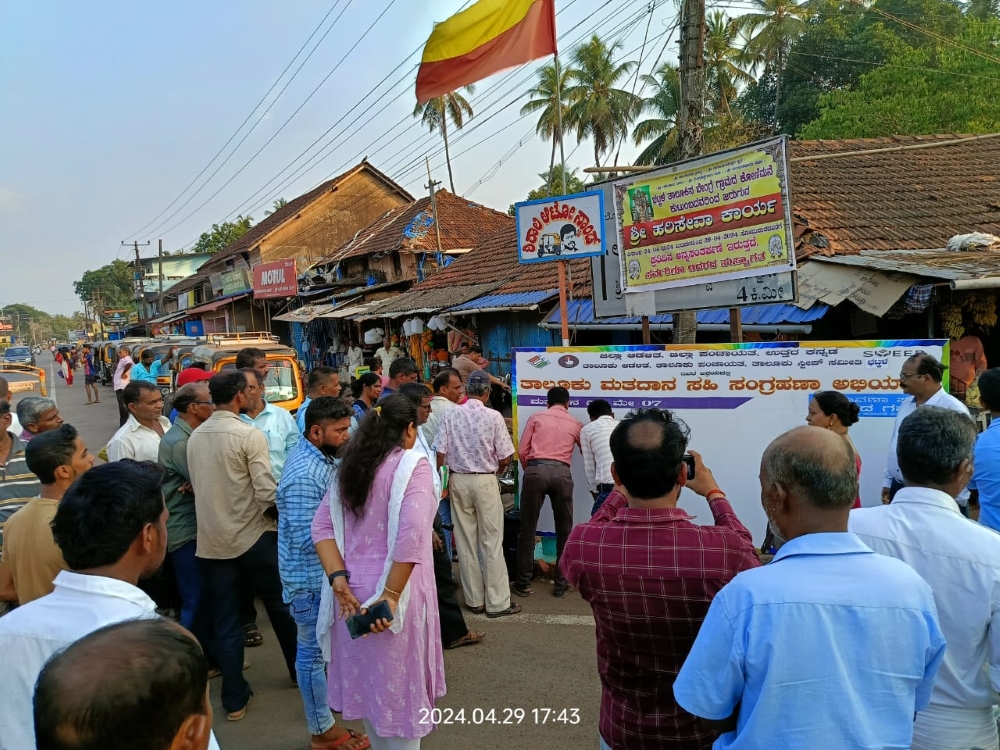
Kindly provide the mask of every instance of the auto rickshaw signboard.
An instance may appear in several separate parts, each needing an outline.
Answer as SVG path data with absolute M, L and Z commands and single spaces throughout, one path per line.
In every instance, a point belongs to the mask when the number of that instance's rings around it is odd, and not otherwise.
M 624 292 L 645 292 L 785 272 L 795 270 L 786 137 L 780 137 L 616 181 L 614 191 Z
M 519 262 L 528 263 L 565 260 L 603 255 L 605 251 L 603 193 L 597 190 L 566 196 L 552 197 L 515 204 L 518 244 Z

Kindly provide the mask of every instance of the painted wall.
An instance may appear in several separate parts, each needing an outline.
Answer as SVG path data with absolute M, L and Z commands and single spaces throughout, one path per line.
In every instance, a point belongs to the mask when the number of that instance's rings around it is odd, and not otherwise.
M 475 316 L 484 356 L 490 359 L 492 365 L 491 372 L 500 377 L 511 373 L 510 359 L 512 347 L 542 347 L 557 346 L 561 343 L 558 332 L 540 328 L 538 324 L 544 316 L 537 311 L 523 312 L 479 314 Z

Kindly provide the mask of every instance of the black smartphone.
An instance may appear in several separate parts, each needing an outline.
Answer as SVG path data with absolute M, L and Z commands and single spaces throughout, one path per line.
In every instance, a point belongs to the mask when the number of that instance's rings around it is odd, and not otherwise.
M 689 454 L 685 454 L 683 457 L 683 461 L 687 466 L 687 480 L 691 480 L 695 478 L 695 460 L 693 456 Z
M 378 620 L 384 619 L 389 621 L 393 621 L 393 615 L 387 601 L 384 600 L 369 608 L 365 614 L 356 614 L 346 619 L 346 624 L 352 639 L 356 639 L 371 633 L 370 627 Z

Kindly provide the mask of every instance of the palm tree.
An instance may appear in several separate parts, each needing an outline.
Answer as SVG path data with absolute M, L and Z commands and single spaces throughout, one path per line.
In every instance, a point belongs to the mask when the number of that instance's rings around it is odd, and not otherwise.
M 556 147 L 562 135 L 559 131 L 559 113 L 561 108 L 564 126 L 568 118 L 568 106 L 566 102 L 566 91 L 569 80 L 569 71 L 558 66 L 558 62 L 540 68 L 536 86 L 528 92 L 528 96 L 537 97 L 528 101 L 519 112 L 524 115 L 541 110 L 535 133 L 552 141 L 552 149 L 549 174 L 550 179 L 555 173 L 555 161 Z M 553 186 L 549 185 L 550 194 Z
M 443 138 L 451 192 L 455 194 L 455 189 L 451 164 L 448 137 L 448 119 L 450 118 L 456 129 L 461 129 L 464 125 L 466 118 L 472 118 L 474 113 L 472 107 L 465 97 L 459 92 L 452 92 L 429 101 L 425 104 L 417 104 L 414 111 L 414 117 L 420 117 L 423 124 L 427 125 L 431 132 L 439 131 Z M 464 87 L 465 92 L 470 95 L 474 93 L 474 85 Z
M 615 86 L 637 66 L 634 61 L 616 62 L 613 55 L 622 47 L 620 42 L 609 47 L 595 34 L 590 41 L 580 45 L 572 53 L 572 66 L 568 72 L 570 87 L 565 91 L 570 104 L 567 114 L 568 123 L 577 129 L 578 143 L 587 137 L 593 138 L 595 165 L 600 166 L 602 155 L 613 151 L 617 143 L 627 137 L 630 123 L 634 120 L 641 108 L 641 98 Z
M 651 87 L 654 93 L 642 101 L 642 110 L 654 116 L 640 122 L 633 129 L 633 136 L 636 146 L 653 139 L 634 161 L 636 165 L 648 166 L 664 164 L 676 160 L 678 156 L 678 119 L 680 104 L 680 77 L 678 69 L 671 64 L 665 63 L 653 74 L 644 74 L 641 79 L 644 88 Z
M 739 31 L 736 23 L 721 11 L 715 11 L 707 18 L 705 42 L 704 46 L 707 88 L 713 98 L 711 108 L 717 117 L 728 117 L 731 111 L 730 104 L 738 94 L 739 86 L 752 83 L 754 79 L 743 66 L 745 55 L 743 51 L 736 43 Z
M 749 59 L 754 61 L 755 66 L 762 65 L 765 72 L 773 72 L 776 76 L 777 82 L 775 98 L 775 121 L 780 103 L 781 91 L 781 80 L 791 44 L 803 34 L 811 14 L 806 5 L 800 5 L 794 0 L 751 0 L 758 10 L 740 16 L 735 21 L 738 30 L 746 34 L 747 42 L 744 51 Z
M 288 201 L 282 197 L 274 201 L 272 209 L 265 212 L 265 216 L 268 216 L 276 212 L 284 207 L 288 204 Z

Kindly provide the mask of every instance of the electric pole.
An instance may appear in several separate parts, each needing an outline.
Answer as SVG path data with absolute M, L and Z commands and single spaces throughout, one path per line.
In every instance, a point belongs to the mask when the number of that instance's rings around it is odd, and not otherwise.
M 688 160 L 702 155 L 705 88 L 704 46 L 705 32 L 705 0 L 683 0 L 681 12 L 680 62 L 679 66 L 681 105 L 678 118 L 679 142 L 679 160 Z M 674 330 L 674 343 L 692 344 L 696 341 L 697 311 L 682 311 L 673 314 Z
M 143 276 L 139 253 L 140 242 L 134 240 L 133 244 L 135 256 L 135 268 L 136 298 L 138 311 L 137 316 L 140 325 L 145 322 L 146 332 L 146 336 L 150 337 L 150 327 L 145 315 L 145 303 L 146 305 L 144 278 Z M 151 242 L 140 243 L 144 246 L 149 246 Z M 128 243 L 122 241 L 122 246 L 128 246 Z
M 432 209 L 432 213 L 435 226 L 438 256 L 442 253 L 441 237 L 436 204 L 436 187 L 441 184 L 432 180 L 429 162 L 429 157 L 425 157 L 425 161 L 428 177 L 428 185 L 426 186 L 429 190 Z M 442 259 L 439 256 L 440 263 Z

